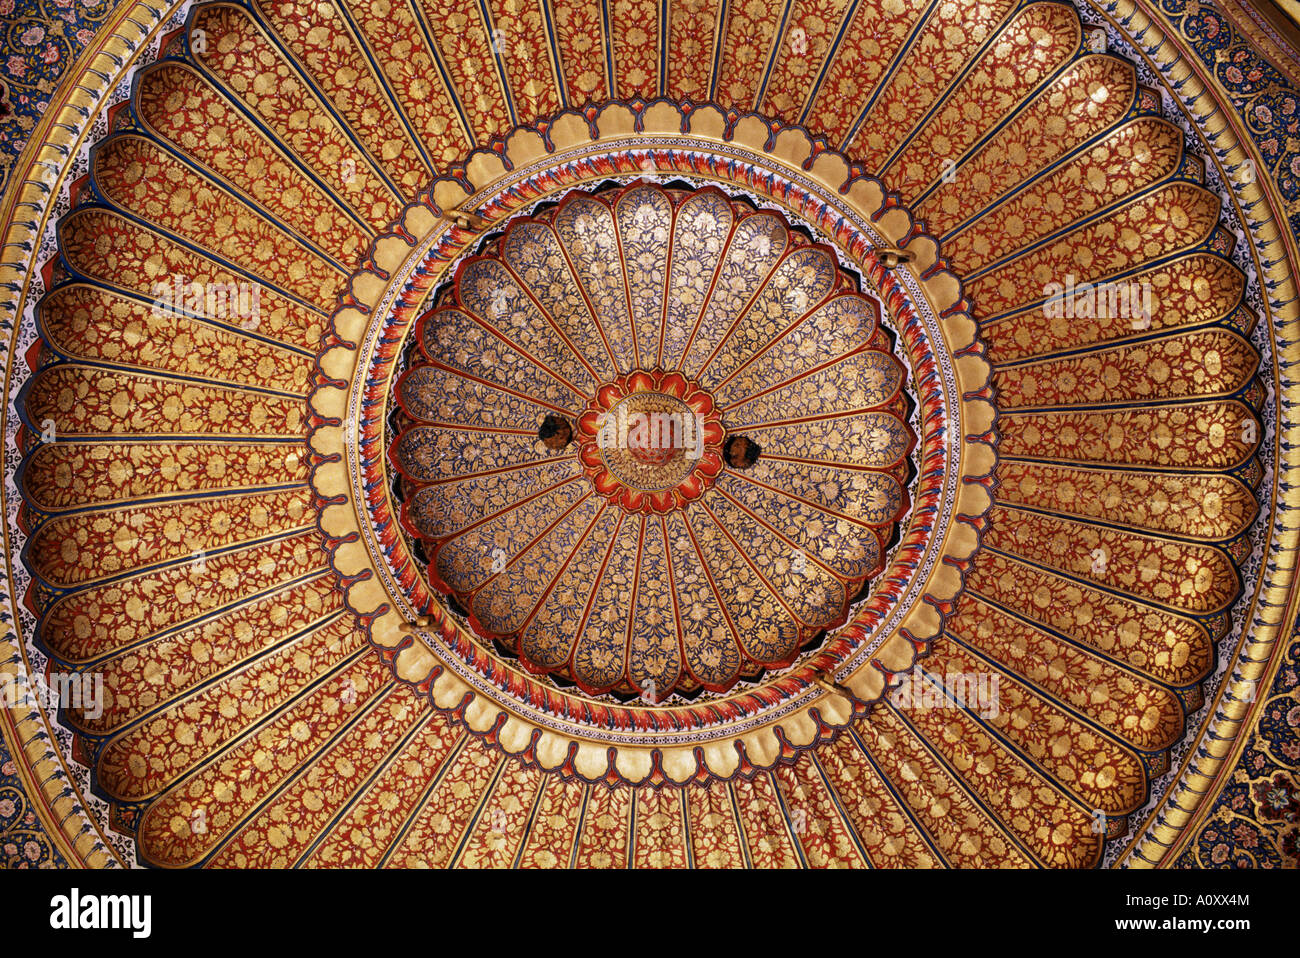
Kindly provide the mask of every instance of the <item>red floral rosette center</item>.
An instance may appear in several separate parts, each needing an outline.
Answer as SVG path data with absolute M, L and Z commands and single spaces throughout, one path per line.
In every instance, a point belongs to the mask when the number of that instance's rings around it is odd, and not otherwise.
M 703 495 L 723 468 L 722 447 L 725 432 L 711 395 L 678 372 L 652 371 L 630 372 L 600 387 L 577 423 L 578 454 L 585 473 L 600 494 L 632 513 L 664 513 L 680 508 Z

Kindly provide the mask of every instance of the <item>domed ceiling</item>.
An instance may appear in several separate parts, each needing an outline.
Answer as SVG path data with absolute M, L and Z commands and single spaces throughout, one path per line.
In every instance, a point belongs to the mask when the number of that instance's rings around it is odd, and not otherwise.
M 785 3 L 345 0 L 334 3 L 142 3 L 152 20 L 110 15 L 79 86 L 33 140 L 65 191 L 29 177 L 14 188 L 7 253 L 26 257 L 9 352 L 11 671 L 96 692 L 5 710 L 15 799 L 0 798 L 5 861 L 163 866 L 1059 867 L 1276 864 L 1295 851 L 1295 733 L 1293 401 L 1297 311 L 1286 175 L 1266 171 L 1224 89 L 1178 51 L 1197 25 L 1143 3 L 789 0 Z M 1227 789 L 1265 796 L 1254 824 L 1292 821 L 1220 856 Z M 1253 107 L 1259 123 L 1291 115 L 1278 99 Z M 1233 773 L 1249 737 L 1267 758 Z M 53 837 L 14 816 L 29 803 Z

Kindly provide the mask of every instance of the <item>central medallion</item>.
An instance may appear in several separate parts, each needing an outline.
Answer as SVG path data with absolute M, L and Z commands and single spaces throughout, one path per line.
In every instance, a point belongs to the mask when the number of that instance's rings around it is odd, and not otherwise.
M 699 498 L 711 485 L 723 466 L 721 447 L 724 431 L 711 396 L 680 374 L 638 370 L 601 387 L 578 422 L 579 459 L 597 491 L 629 512 L 665 512 Z

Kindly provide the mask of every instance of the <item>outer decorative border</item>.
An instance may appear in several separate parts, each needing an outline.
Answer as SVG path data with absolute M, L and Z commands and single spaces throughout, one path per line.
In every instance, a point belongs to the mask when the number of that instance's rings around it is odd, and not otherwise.
M 939 258 L 938 246 L 878 183 L 804 131 L 748 114 L 726 113 L 712 105 L 640 100 L 561 114 L 534 129 L 520 129 L 469 156 L 464 165 L 438 181 L 371 250 L 325 336 L 311 406 L 312 483 L 322 507 L 319 525 L 351 606 L 399 678 L 428 693 L 435 707 L 456 712 L 470 729 L 530 763 L 592 781 L 677 782 L 771 767 L 796 751 L 831 737 L 881 697 L 891 676 L 911 668 L 918 652 L 937 636 L 960 590 L 992 500 L 995 410 L 989 388 L 990 372 L 957 279 Z M 636 175 L 650 169 L 758 192 L 814 225 L 881 290 L 892 314 L 911 317 L 902 330 L 906 350 L 923 353 L 936 340 L 941 359 L 912 363 L 922 401 L 921 491 L 893 568 L 878 581 L 878 591 L 816 657 L 766 686 L 706 705 L 648 709 L 610 707 L 550 690 L 484 654 L 421 582 L 395 529 L 384 477 L 383 405 L 410 315 L 478 236 L 463 211 L 491 226 L 537 202 L 594 180 Z M 901 248 L 912 261 L 890 274 L 875 251 L 881 247 Z

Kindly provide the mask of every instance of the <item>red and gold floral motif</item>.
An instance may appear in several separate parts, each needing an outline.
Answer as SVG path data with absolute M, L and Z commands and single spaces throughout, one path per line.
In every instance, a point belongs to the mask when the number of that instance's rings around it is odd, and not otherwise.
M 63 251 L 73 266 L 103 285 L 136 293 L 152 303 L 163 289 L 173 288 L 176 280 L 210 288 L 219 283 L 228 289 L 249 283 L 247 277 L 155 231 L 132 222 L 117 212 L 96 208 L 79 209 L 62 222 Z M 325 304 L 305 304 L 257 282 L 253 286 L 258 298 L 257 333 L 301 349 L 314 350 L 318 344 L 329 309 Z
M 738 816 L 752 868 L 800 868 L 804 863 L 803 852 L 781 796 L 781 790 L 771 773 L 760 773 L 751 779 L 737 778 L 731 785 L 738 809 Z
M 228 318 L 229 324 L 248 326 L 248 330 L 235 330 L 169 309 L 146 303 L 97 286 L 77 284 L 59 287 L 42 302 L 39 310 L 49 345 L 72 357 L 245 386 L 253 386 L 301 395 L 306 393 L 311 360 L 301 353 L 248 338 L 257 316 Z M 162 279 L 163 288 L 171 295 L 176 284 Z
M 41 376 L 32 408 L 49 410 L 50 384 L 93 409 L 68 413 L 67 424 L 103 425 L 111 441 L 40 444 L 25 463 L 36 570 L 53 574 L 34 594 L 51 651 L 72 660 L 132 656 L 150 681 L 118 686 L 112 722 L 127 723 L 103 751 L 99 774 L 111 793 L 157 801 L 138 832 L 145 860 L 161 864 L 314 865 L 823 864 L 1096 865 L 1101 848 L 1084 799 L 1119 810 L 1141 789 L 1128 749 L 1162 751 L 1176 735 L 1182 707 L 1162 684 L 1187 689 L 1209 670 L 1229 561 L 1256 508 L 1247 482 L 1219 474 L 1255 451 L 1253 401 L 1195 401 L 1232 394 L 1250 378 L 1252 358 L 1225 324 L 1136 345 L 1124 341 L 1222 320 L 1240 308 L 1244 279 L 1223 257 L 1201 251 L 1170 261 L 1218 217 L 1217 202 L 1181 183 L 1168 230 L 1148 208 L 1115 229 L 1055 234 L 1167 174 L 1174 147 L 1163 143 L 1149 164 L 1115 126 L 1133 105 L 1133 69 L 1117 57 L 1083 57 L 1051 81 L 1038 52 L 989 29 L 962 30 L 976 3 L 860 2 L 815 101 L 816 69 L 829 44 L 832 3 L 788 3 L 789 24 L 738 37 L 736 16 L 715 52 L 716 2 L 673 0 L 644 15 L 611 1 L 612 33 L 605 35 L 599 5 L 502 1 L 463 6 L 471 43 L 442 50 L 456 75 L 441 101 L 436 70 L 410 3 L 348 1 L 330 8 L 327 33 L 312 37 L 307 5 L 279 5 L 289 57 L 237 7 L 201 7 L 194 19 L 209 37 L 201 101 L 141 80 L 164 136 L 223 181 L 266 223 L 247 237 L 298 236 L 339 261 L 388 222 L 423 162 L 448 163 L 470 142 L 451 111 L 458 103 L 483 138 L 556 103 L 545 84 L 553 38 L 570 105 L 637 92 L 665 81 L 670 95 L 706 99 L 713 69 L 791 119 L 808 103 L 813 131 L 847 135 L 885 70 L 895 70 L 860 133 L 860 156 L 897 156 L 890 171 L 925 200 L 918 217 L 952 238 L 958 266 L 989 270 L 971 286 L 998 362 L 1005 408 L 1142 403 L 1175 396 L 1187 404 L 1154 409 L 1007 414 L 1002 420 L 1001 492 L 992 540 L 1033 560 L 985 551 L 968 577 L 973 592 L 924 667 L 1007 668 L 1007 724 L 996 737 L 979 716 L 885 710 L 774 772 L 746 772 L 734 781 L 658 791 L 566 781 L 499 754 L 399 685 L 359 647 L 360 627 L 347 616 L 259 651 L 247 642 L 248 612 L 295 606 L 285 623 L 300 624 L 321 565 L 308 499 L 297 490 L 247 490 L 302 481 L 302 423 L 269 404 L 210 419 L 196 408 L 235 395 L 268 402 L 299 396 L 333 295 L 298 300 L 263 288 L 263 325 L 251 336 L 208 317 L 139 325 L 143 306 L 117 294 L 51 299 L 48 346 L 87 362 L 136 366 L 101 397 L 85 372 Z M 753 558 L 801 541 L 810 502 L 832 521 L 871 526 L 902 499 L 891 475 L 852 490 L 872 511 L 831 508 L 816 493 L 859 469 L 787 456 L 719 481 L 701 507 L 643 519 L 579 494 L 564 503 L 587 539 L 554 589 L 593 603 L 607 551 L 626 534 L 637 556 L 599 609 L 665 615 L 648 585 L 667 581 L 676 596 L 713 591 L 707 564 L 689 565 L 696 537 L 734 534 Z M 537 379 L 470 384 L 505 328 L 491 323 L 465 351 L 456 388 L 426 407 L 444 425 L 491 424 L 442 414 L 500 405 L 515 418 L 497 436 L 527 436 L 542 412 L 579 414 L 595 387 L 630 369 L 561 329 Z M 64 224 L 64 253 L 73 268 L 141 298 L 172 273 L 227 282 L 212 262 L 112 213 L 81 211 Z M 745 321 L 719 327 L 709 368 L 691 371 L 728 410 L 762 410 L 766 452 L 779 451 L 787 417 L 768 416 L 798 376 L 800 402 L 827 384 L 811 366 L 743 364 Z M 477 461 L 478 472 L 442 475 L 458 507 L 439 514 L 439 539 L 479 520 L 463 507 L 481 493 L 511 502 L 586 486 L 575 459 L 528 450 L 518 461 Z M 1158 287 L 1151 330 L 1134 330 L 1126 319 L 1050 319 L 1035 302 L 1046 281 L 1101 278 L 1159 261 L 1144 277 Z M 216 629 L 234 629 L 237 660 L 194 666 L 173 657 L 161 633 L 214 646 Z M 489 56 L 491 23 L 550 12 L 558 35 L 508 36 L 504 56 Z M 1051 20 L 1050 53 L 1078 34 L 1067 7 L 1034 4 L 1016 21 Z M 1207 567 L 1215 587 L 1179 599 L 1198 619 L 1152 604 L 1181 576 L 1198 583 Z M 635 46 L 630 30 L 667 10 L 670 52 Z M 211 536 L 225 551 L 196 568 L 186 550 L 207 540 L 210 507 L 228 511 Z M 637 653 L 636 666 L 667 676 L 658 642 L 687 642 L 667 628 Z M 183 430 L 139 411 L 186 391 Z M 949 183 L 936 182 L 936 157 L 984 143 Z M 806 432 L 818 454 L 845 449 L 835 421 Z M 223 126 L 251 158 L 248 171 L 230 168 L 227 145 L 202 125 Z M 236 111 L 208 83 L 250 108 L 268 132 L 244 133 Z M 1092 574 L 1093 554 L 1057 546 L 1071 539 L 1107 551 L 1109 574 Z M 496 84 L 502 61 L 507 89 L 483 103 L 474 79 Z M 812 319 L 783 329 L 791 345 L 823 328 Z M 78 549 L 102 558 L 112 580 L 79 565 Z M 643 329 L 626 327 L 624 345 L 645 355 Z M 133 443 L 129 432 L 159 429 L 171 439 Z M 1101 169 L 1120 190 L 1088 194 Z M 809 53 L 793 55 L 793 27 L 805 29 Z M 744 510 L 759 518 L 749 535 L 733 533 Z M 1021 82 L 985 89 L 1013 64 Z M 359 71 L 356 91 L 345 87 L 335 65 Z M 1051 247 L 1003 264 L 1037 238 Z M 166 661 L 179 670 L 173 681 L 148 670 Z M 46 584 L 85 587 L 55 600 Z M 262 416 L 251 433 L 220 430 Z M 620 677 L 633 660 L 608 655 Z M 294 265 L 314 268 L 292 242 Z M 178 491 L 194 502 L 154 502 Z
M 517 44 L 522 40 L 505 34 L 492 35 L 485 24 L 479 4 L 473 0 L 437 0 L 418 0 L 418 8 L 427 32 L 439 46 L 441 64 L 448 72 L 462 108 L 471 121 L 476 142 L 483 143 L 506 132 L 512 121 L 494 54 L 494 47 L 501 50 L 502 42 Z
M 995 319 L 982 328 L 992 361 L 999 364 L 1076 348 L 1096 345 L 1226 318 L 1240 304 L 1245 278 L 1229 261 L 1206 253 L 1195 253 L 1121 279 L 1137 289 L 1151 289 L 1151 313 L 1144 319 L 1106 309 L 1101 316 L 1086 316 L 1066 298 L 1051 317 L 1043 305 Z M 1076 302 L 1094 293 L 1086 288 L 1078 291 Z M 1109 280 L 1104 274 L 1091 282 Z M 1148 319 L 1151 326 L 1141 330 Z M 1075 285 L 1085 283 L 1081 277 Z
M 967 0 L 961 3 L 943 3 L 934 7 L 919 33 L 911 42 L 897 67 L 881 86 L 877 98 L 862 115 L 843 144 L 869 170 L 879 170 L 894 150 L 904 142 L 934 103 L 938 101 L 966 64 L 972 49 L 979 49 L 1017 5 L 1013 0 Z M 1050 40 L 1045 33 L 1038 36 Z
M 628 866 L 638 868 L 684 868 L 688 865 L 686 844 L 679 837 L 684 823 L 686 791 L 682 789 L 643 789 L 637 791 L 635 798 L 635 852 Z
M 139 825 L 138 836 L 145 859 L 161 866 L 180 867 L 198 862 L 226 840 L 279 787 L 311 766 L 330 740 L 375 709 L 386 709 L 403 716 L 414 710 L 410 699 L 393 683 L 385 665 L 374 655 L 351 659 L 346 666 L 293 701 L 291 705 L 232 742 L 221 741 L 213 760 L 192 769 L 149 806 Z
M 550 0 L 549 4 L 554 20 L 555 41 L 559 48 L 563 64 L 569 104 L 575 107 L 606 100 L 612 95 L 609 87 L 607 55 L 600 7 L 584 0 Z
M 95 179 L 108 198 L 125 210 L 134 212 L 158 227 L 190 241 L 218 257 L 267 279 L 268 285 L 281 285 L 289 292 L 309 302 L 327 306 L 347 276 L 343 267 L 329 262 L 252 207 L 200 176 L 152 142 L 129 134 L 107 141 L 96 154 Z
M 389 762 L 394 743 L 403 741 L 411 730 L 428 722 L 428 709 L 409 688 L 395 685 L 383 706 L 370 711 L 321 754 L 311 767 L 277 795 L 258 817 L 225 840 L 210 861 L 210 868 L 287 868 L 294 864 L 307 852 L 313 840 L 327 829 L 336 809 L 349 803 L 366 781 L 364 771 Z
M 91 366 L 61 365 L 42 371 L 34 382 L 30 395 L 29 413 L 36 425 L 53 422 L 53 433 L 60 439 L 75 437 L 141 435 L 174 436 L 180 435 L 209 438 L 275 437 L 283 441 L 301 440 L 305 414 L 301 400 L 126 372 L 112 372 Z
M 1112 668 L 1102 656 L 1082 649 L 1017 620 L 973 596 L 967 596 L 947 632 L 958 641 L 992 658 L 1003 668 L 1002 682 L 1018 675 L 1053 695 L 1057 700 L 1100 724 L 1121 740 L 1142 751 L 1155 751 L 1169 746 L 1183 727 L 1182 705 L 1174 693 L 1141 676 Z M 1059 712 L 1048 726 L 1061 728 L 1067 717 Z M 1131 776 L 1126 784 L 1135 786 L 1142 776 Z M 1052 750 L 1058 754 L 1065 743 L 1059 742 Z M 926 667 L 939 670 L 938 660 Z
M 107 745 L 101 758 L 102 785 L 113 795 L 125 801 L 140 801 L 156 795 L 227 742 L 236 739 L 304 692 L 318 678 L 356 658 L 363 647 L 348 619 L 335 617 L 322 624 L 308 625 L 304 632 L 299 621 L 283 633 L 291 638 L 240 668 L 234 650 L 226 652 L 220 630 L 209 630 L 197 638 L 191 634 L 192 653 L 219 654 L 226 661 L 215 666 L 220 677 L 213 683 L 195 691 L 203 673 L 197 662 L 189 666 L 183 682 L 163 672 L 146 672 L 147 684 L 136 690 L 119 684 L 114 692 L 136 705 L 129 715 L 124 707 L 110 729 L 121 729 Z M 279 636 L 258 636 L 263 648 Z M 239 629 L 239 640 L 249 643 L 244 628 Z M 183 694 L 167 705 L 175 690 Z
M 470 737 L 452 759 L 415 817 L 406 833 L 384 859 L 383 868 L 446 867 L 454 864 L 454 853 L 474 821 L 481 801 L 501 775 L 507 759 L 478 738 Z
M 1002 408 L 1009 408 L 1139 403 L 1233 394 L 1245 387 L 1258 369 L 1258 355 L 1242 336 L 1223 327 L 1204 331 L 1176 334 L 1134 345 L 1095 350 L 1082 356 L 1061 358 L 1008 367 L 996 367 L 995 382 Z
M 257 0 L 257 11 L 329 100 L 351 130 L 359 134 L 370 156 L 381 163 L 392 181 L 398 184 L 408 198 L 424 186 L 433 173 L 412 141 L 337 4 L 303 3 L 296 0 Z M 454 22 L 445 24 L 454 31 Z
M 1182 132 L 1165 120 L 1145 116 L 1112 131 L 1103 141 L 1066 161 L 1063 165 L 1027 186 L 1020 192 L 984 213 L 1002 224 L 998 233 L 964 227 L 944 238 L 944 248 L 955 269 L 964 274 L 973 273 L 1076 222 L 1080 222 L 1110 206 L 1170 176 L 1182 160 Z
M 600 869 L 628 867 L 631 817 L 636 796 L 635 790 L 597 787 L 589 790 L 581 835 L 576 842 L 574 867 Z
M 793 0 L 787 19 L 787 25 L 760 103 L 755 109 L 795 124 L 800 121 L 805 99 L 815 83 L 818 73 L 829 53 L 843 22 L 844 14 L 850 6 L 849 0 Z
M 991 527 L 986 546 L 1175 610 L 1196 614 L 1214 613 L 1226 607 L 1240 589 L 1236 574 L 1228 555 L 1214 546 L 1191 545 L 998 506 L 991 512 Z
M 446 772 L 450 761 L 468 741 L 469 734 L 450 717 L 438 711 L 431 711 L 412 739 L 384 764 L 374 782 L 348 805 L 346 813 L 336 826 L 321 836 L 320 841 L 299 863 L 304 867 L 349 868 L 378 868 L 395 838 L 418 810 L 427 794 Z
M 659 22 L 661 3 L 657 0 L 609 0 L 608 5 L 612 41 L 616 96 L 621 99 L 629 99 L 636 96 L 651 99 L 660 93 Z M 535 115 L 545 115 L 546 110 L 539 110 Z
M 166 503 L 56 517 L 45 523 L 33 536 L 37 559 L 35 572 L 56 586 L 76 585 L 166 561 L 203 562 L 211 550 L 310 526 L 312 517 L 309 490 L 299 489 Z
M 308 237 L 340 262 L 350 264 L 360 255 L 369 237 L 368 229 L 358 224 L 338 200 L 299 171 L 290 159 L 262 132 L 216 90 L 210 80 L 189 67 L 169 60 L 141 77 L 138 109 L 144 122 L 188 157 L 200 162 L 215 175 L 231 183 L 304 237 Z
M 719 0 L 669 0 L 668 62 L 668 87 L 679 95 L 699 102 L 711 99 L 712 67 L 718 17 Z
M 463 850 L 455 861 L 458 868 L 511 868 L 528 831 L 530 813 L 549 777 L 541 770 L 508 760 L 490 789 L 473 825 L 467 832 L 462 843 Z
M 638 371 L 601 386 L 577 423 L 579 457 L 596 491 L 629 512 L 661 513 L 684 506 L 704 494 L 723 467 L 721 448 L 724 431 L 712 397 L 679 373 Z M 615 437 L 608 443 L 602 441 L 624 427 L 625 416 L 640 417 L 645 425 L 625 437 Z M 668 422 L 677 423 L 678 435 L 665 437 L 657 434 L 656 415 L 674 417 Z M 698 448 L 686 448 L 681 435 L 687 422 Z
M 585 809 L 590 787 L 582 783 L 552 775 L 545 778 L 533 822 L 519 857 L 520 868 L 547 869 L 571 867 L 572 856 L 585 823 Z
M 1102 838 L 1092 827 L 1092 810 L 1031 764 L 1021 753 L 1004 748 L 995 736 L 985 729 L 971 712 L 963 709 L 923 708 L 897 713 L 894 722 L 882 715 L 882 726 L 887 729 L 904 724 L 914 730 L 933 754 L 961 774 L 966 785 L 984 806 L 992 809 L 1007 832 L 1025 845 L 1040 863 L 1049 867 L 1085 867 L 1094 863 L 1102 850 Z
M 858 843 L 851 834 L 849 826 L 837 812 L 830 788 L 819 772 L 816 761 L 809 756 L 811 760 L 775 769 L 774 777 L 782 792 L 782 797 L 808 866 L 812 868 L 862 868 L 870 864 Z
M 1219 204 L 1215 195 L 1192 183 L 1175 181 L 1122 206 L 1048 244 L 1024 254 L 969 281 L 966 286 L 980 316 L 991 316 L 1047 296 L 1048 283 L 1063 283 L 1073 275 L 1076 285 L 1131 270 L 1176 251 L 1187 250 L 1205 241 L 1217 223 Z
M 1099 520 L 1153 532 L 1211 541 L 1226 541 L 1244 532 L 1259 510 L 1253 492 L 1238 479 L 1220 475 L 1174 475 L 1103 469 L 1087 469 L 1033 462 L 1003 461 L 998 465 L 999 501 L 1079 518 Z
M 214 494 L 263 486 L 299 485 L 307 478 L 306 449 L 301 445 L 269 446 L 259 443 L 223 443 L 218 446 L 200 443 L 53 442 L 40 444 L 34 452 L 24 473 L 24 490 L 33 506 L 45 512 L 58 512 L 90 504 L 111 505 L 133 499 L 165 496 L 170 492 Z
M 979 559 L 970 581 L 971 594 L 1010 609 L 1165 684 L 1179 687 L 1192 684 L 1209 670 L 1212 650 L 1211 636 L 1204 626 L 1188 617 L 1143 604 L 1133 599 L 1093 588 L 1086 583 L 996 553 L 986 552 Z
M 686 803 L 692 843 L 691 850 L 694 866 L 698 868 L 740 868 L 745 866 L 745 851 L 731 788 L 726 783 L 712 783 L 707 786 L 683 789 L 683 796 Z
M 186 625 L 284 584 L 323 572 L 328 562 L 313 532 L 307 531 L 185 563 L 86 588 L 60 599 L 47 609 L 43 637 L 53 652 L 66 661 L 82 664 L 129 647 L 154 635 Z
M 977 715 L 981 723 L 1014 744 L 1022 755 L 1092 809 L 1101 809 L 1109 815 L 1119 816 L 1134 810 L 1144 798 L 1144 772 L 1139 754 L 1111 736 L 1094 729 L 1071 710 L 1035 692 L 1026 680 L 990 668 L 989 663 L 973 655 L 949 634 L 933 643 L 923 663 L 924 671 L 938 679 L 949 674 L 971 676 L 999 673 L 996 699 L 986 708 L 968 708 L 967 713 Z M 1177 729 L 1177 715 L 1166 717 L 1166 735 Z M 1070 679 L 1070 660 L 1057 659 L 1056 665 L 1065 671 L 1064 679 Z M 1031 665 L 1027 670 L 1031 678 L 1037 672 Z M 1131 691 L 1129 698 L 1136 700 L 1141 695 Z M 1166 696 L 1166 704 L 1173 704 L 1171 696 Z
M 810 130 L 824 134 L 830 143 L 839 144 L 848 135 L 865 102 L 900 51 L 912 31 L 931 6 L 924 0 L 887 0 L 881 3 L 858 3 L 845 35 L 828 68 L 824 81 L 811 92 L 812 102 L 805 108 L 808 115 L 804 121 Z
M 1227 470 L 1243 464 L 1251 457 L 1259 438 L 1258 423 L 1252 409 L 1236 401 L 1096 412 L 1011 413 L 1000 419 L 1001 453 L 1007 457 L 1064 460 L 1086 464 L 1112 463 L 1136 466 L 1179 467 L 1194 470 Z
M 944 236 L 963 220 L 989 207 L 993 202 L 1119 121 L 1131 108 L 1138 84 L 1131 64 L 1113 57 L 1087 56 L 1075 61 L 1012 116 L 993 138 L 957 167 L 950 180 L 937 183 L 916 207 L 916 213 L 937 236 Z
M 419 138 L 418 143 L 439 168 L 454 161 L 473 145 L 471 136 L 458 115 L 409 0 L 349 0 L 344 4 L 366 45 L 372 52 L 392 92 Z
M 108 734 L 134 722 L 151 710 L 180 698 L 193 688 L 252 660 L 268 646 L 282 644 L 290 637 L 333 616 L 342 606 L 325 575 L 257 600 L 195 626 L 157 638 L 122 652 L 96 666 L 103 675 L 104 697 L 98 716 L 84 709 L 72 711 L 68 719 L 77 729 L 93 734 Z
M 940 760 L 936 751 L 891 708 L 881 708 L 873 716 L 873 723 L 863 723 L 852 731 L 838 751 L 849 764 L 880 770 L 880 774 L 893 784 L 906 808 L 917 816 L 921 827 L 930 835 L 946 863 L 954 867 L 1002 867 L 1029 868 L 1036 863 L 1009 838 L 1005 826 L 992 820 L 984 811 L 979 801 L 957 785 L 958 777 L 971 769 L 968 761 L 954 768 Z
M 493 0 L 488 5 L 491 16 L 495 51 L 505 64 L 515 117 L 549 115 L 562 108 L 561 84 L 555 68 L 543 17 L 543 0 Z
M 294 154 L 307 160 L 314 171 L 369 224 L 386 223 L 400 211 L 402 198 L 380 173 L 377 161 L 354 146 L 345 130 L 303 77 L 243 9 L 231 6 L 207 5 L 197 8 L 193 26 L 206 34 L 205 50 L 195 57 L 227 90 L 252 110 Z
M 823 749 L 809 762 L 825 780 L 828 786 L 844 805 L 844 818 L 862 843 L 868 862 L 875 868 L 931 868 L 941 864 L 927 845 L 925 832 L 913 821 L 905 804 L 891 793 L 880 773 L 857 748 L 852 736 L 845 735 Z
M 912 199 L 956 164 L 982 132 L 1013 111 L 1077 51 L 1081 33 L 1076 13 L 1067 7 L 1035 3 L 1020 11 L 1003 29 L 965 77 L 948 93 L 943 106 L 925 121 L 880 175 L 891 188 Z
M 723 105 L 744 111 L 754 109 L 762 80 L 775 47 L 779 43 L 784 5 L 770 3 L 765 0 L 734 0 L 727 4 L 725 22 L 722 27 L 723 38 L 715 99 Z

